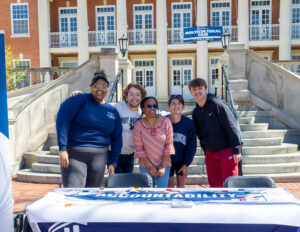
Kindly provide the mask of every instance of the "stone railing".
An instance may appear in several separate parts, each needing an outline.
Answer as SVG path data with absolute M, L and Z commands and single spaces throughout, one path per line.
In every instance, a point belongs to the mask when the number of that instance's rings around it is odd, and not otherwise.
M 90 92 L 90 84 L 95 72 L 103 69 L 107 75 L 109 83 L 113 83 L 119 70 L 118 55 L 115 49 L 106 53 L 102 49 L 100 55 L 95 55 L 90 59 L 78 67 L 72 70 L 59 78 L 49 82 L 39 84 L 25 88 L 8 92 L 8 104 L 9 130 L 11 149 L 11 170 L 14 172 L 19 169 L 23 153 L 41 148 L 47 139 L 48 133 L 55 130 L 56 115 L 59 109 L 61 102 L 65 100 L 73 90 L 79 90 L 83 92 Z M 108 92 L 112 89 L 110 85 Z
M 300 75 L 300 60 L 291 60 L 287 61 L 271 61 L 281 67 L 286 69 L 295 74 Z
M 35 85 L 41 83 L 49 82 L 50 81 L 56 79 L 60 77 L 68 72 L 74 68 L 66 67 L 47 67 L 45 68 L 23 68 L 9 69 L 8 71 L 13 74 L 14 72 L 17 73 L 24 73 L 24 74 L 20 80 L 16 82 L 17 81 L 11 80 L 15 83 L 13 83 L 14 89 L 17 89 Z

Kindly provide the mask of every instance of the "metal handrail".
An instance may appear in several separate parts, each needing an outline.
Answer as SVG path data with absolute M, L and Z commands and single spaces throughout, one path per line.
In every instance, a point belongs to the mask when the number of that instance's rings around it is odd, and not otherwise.
M 107 99 L 108 104 L 109 103 L 112 102 L 113 97 L 116 92 L 116 101 L 118 101 L 118 84 L 121 76 L 121 81 L 122 91 L 124 86 L 123 79 L 123 70 L 121 67 L 120 70 L 117 75 L 114 82 L 111 90 Z
M 228 77 L 226 72 L 225 67 L 226 66 L 222 65 L 222 98 L 224 101 L 223 87 L 224 89 L 223 85 L 224 86 L 223 80 L 225 77 L 225 82 L 226 86 L 225 84 L 226 89 L 225 94 L 225 100 L 227 103 L 227 92 L 229 95 L 230 100 L 229 98 L 230 103 L 235 119 L 238 121 L 237 111 L 236 111 L 233 98 L 231 91 L 231 90 Z

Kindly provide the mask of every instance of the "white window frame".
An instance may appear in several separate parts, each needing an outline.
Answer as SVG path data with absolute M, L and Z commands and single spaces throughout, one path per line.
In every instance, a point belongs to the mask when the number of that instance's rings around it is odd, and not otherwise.
M 213 12 L 219 12 L 220 14 L 220 22 L 222 24 L 218 26 L 227 27 L 231 28 L 232 22 L 232 8 L 231 10 L 232 5 L 231 1 L 227 1 L 225 0 L 223 1 L 212 1 L 210 7 L 211 11 L 210 9 L 210 24 L 212 27 L 213 21 Z M 222 17 L 222 13 L 224 12 L 228 12 L 229 10 L 229 25 L 227 26 L 222 26 L 223 22 Z M 220 3 L 220 2 L 224 3 L 228 3 L 230 4 L 229 7 L 220 7 L 214 8 L 212 7 L 213 3 Z M 230 33 L 230 29 L 228 32 Z
M 271 40 L 272 38 L 272 0 L 267 0 L 271 3 L 268 5 L 266 5 L 252 6 L 252 2 L 259 1 L 264 1 L 262 0 L 251 0 L 250 3 L 250 28 L 251 26 L 250 32 L 251 40 L 259 41 L 259 40 Z M 259 20 L 259 24 L 252 24 L 252 11 L 254 10 L 258 10 L 260 11 Z M 262 24 L 262 10 L 269 10 L 269 24 Z M 258 27 L 259 29 L 259 38 L 257 39 L 253 39 L 253 35 L 252 31 L 254 27 Z M 269 30 L 268 37 L 267 39 L 266 38 L 262 38 L 261 31 L 262 30 L 264 30 L 267 29 Z M 265 27 L 267 28 L 262 28 Z
M 11 18 L 11 36 L 14 37 L 30 37 L 30 22 L 29 7 L 28 3 L 15 3 L 17 4 L 13 3 L 15 4 L 10 4 L 10 8 L 11 12 L 10 16 Z M 28 29 L 28 33 L 14 33 L 14 27 L 13 10 L 13 6 L 17 6 L 18 5 L 27 5 L 27 7 L 28 13 L 27 11 L 28 17 L 28 21 L 27 25 Z
M 213 60 L 217 59 L 219 62 L 220 57 L 214 56 L 210 57 L 209 58 L 209 78 L 208 83 L 209 81 L 208 86 L 209 92 L 213 94 L 215 93 L 216 83 L 213 82 L 212 73 L 214 69 L 218 69 L 217 63 L 216 64 L 212 64 L 212 60 L 215 59 Z M 218 81 L 218 87 L 220 84 L 219 79 Z
M 78 47 L 78 16 L 77 18 L 78 11 L 77 7 L 59 7 L 58 10 L 58 14 L 59 32 L 59 40 L 60 46 L 65 47 L 72 47 L 76 45 L 75 44 L 72 46 L 73 41 L 72 39 L 72 35 L 76 34 L 76 39 L 77 45 Z M 76 17 L 76 31 L 71 32 L 70 28 L 68 28 L 68 32 L 62 32 L 61 27 L 61 18 L 74 18 L 75 15 Z M 76 9 L 76 15 L 75 13 L 71 14 L 61 14 L 60 10 L 64 10 L 65 9 Z M 64 33 L 69 36 L 67 43 L 66 43 L 63 35 L 61 34 Z M 62 15 L 67 15 L 67 17 L 62 17 Z M 67 44 L 67 46 L 64 45 Z
M 96 32 L 96 36 L 97 46 L 99 43 L 99 46 L 106 45 L 115 45 L 116 43 L 116 33 L 115 35 L 116 27 L 116 10 L 115 5 L 104 5 L 106 6 L 101 5 L 103 6 L 96 6 L 95 11 L 95 20 Z M 105 18 L 105 26 L 104 24 L 105 30 L 98 30 L 98 16 L 104 16 Z M 114 18 L 114 30 L 108 30 L 107 27 L 108 26 L 107 21 L 107 17 L 109 16 L 113 16 Z M 114 11 L 112 12 L 104 12 L 98 13 L 98 9 L 101 8 L 114 8 Z M 114 41 L 112 44 L 109 40 L 110 36 L 110 32 L 114 34 Z M 99 40 L 103 35 L 104 37 L 104 43 L 99 42 Z M 101 36 L 100 34 L 101 32 Z
M 186 85 L 184 85 L 184 70 L 191 70 L 191 79 L 190 81 L 194 79 L 195 77 L 194 68 L 194 61 L 193 57 L 177 57 L 171 59 L 170 79 L 171 85 L 171 94 L 174 94 L 172 88 L 179 88 L 181 89 L 181 93 L 180 94 L 186 99 L 191 97 L 189 93 L 189 90 L 187 90 L 188 86 L 188 84 Z M 180 76 L 181 81 L 180 86 L 175 87 L 173 83 L 173 71 L 176 69 L 180 69 L 181 71 L 181 78 Z M 182 61 L 187 60 L 191 61 L 191 64 L 186 64 L 188 65 L 183 64 L 177 65 L 173 65 L 173 61 L 175 61 L 178 60 Z
M 192 6 L 193 8 L 192 2 L 173 2 L 171 5 L 171 17 L 172 35 L 172 42 L 174 43 L 183 42 L 183 29 L 184 31 L 183 22 L 183 14 L 186 13 L 190 13 L 190 16 L 191 28 L 193 24 L 193 13 Z M 180 13 L 181 27 L 174 27 L 174 14 L 176 13 Z M 190 8 L 188 9 L 173 9 L 174 4 L 175 5 L 190 5 Z M 178 36 L 178 32 L 179 34 L 179 39 Z
M 149 3 L 151 4 L 134 4 L 133 7 L 133 18 L 134 32 L 135 30 L 134 37 L 134 44 L 152 44 L 154 43 L 154 30 L 153 32 L 154 26 L 154 8 L 153 4 Z M 143 15 L 144 24 L 144 28 L 140 29 L 137 29 L 136 27 L 136 14 Z M 152 18 L 151 24 L 151 28 L 145 28 L 145 16 L 146 14 L 150 14 L 151 11 L 151 20 Z M 152 8 L 152 10 L 140 11 L 136 11 L 134 8 L 138 6 L 151 6 Z M 146 31 L 151 30 L 152 36 L 150 43 L 146 41 L 146 35 L 145 37 Z M 140 30 L 141 35 L 143 38 L 141 43 L 140 42 L 136 40 L 136 33 L 138 33 L 138 31 L 136 30 Z M 152 40 L 152 43 L 151 42 Z
M 18 68 L 16 64 L 18 62 L 28 62 L 29 60 L 29 67 L 20 67 L 23 68 L 30 68 L 31 66 L 31 60 L 29 59 L 13 59 L 13 68 Z M 24 79 L 28 78 L 30 79 L 25 81 L 29 81 L 29 85 L 28 86 L 31 86 L 32 85 L 31 81 L 31 77 L 30 74 L 26 74 L 28 75 L 24 75 L 23 78 Z M 21 86 L 19 87 L 23 88 L 21 87 L 28 87 L 26 86 L 24 86 L 24 83 L 23 86 L 22 85 L 22 83 L 15 83 L 16 81 L 15 76 L 14 78 L 14 83 L 16 84 L 13 85 L 17 86 L 15 85 L 20 84 Z
M 299 30 L 300 22 L 298 23 L 293 23 L 293 9 L 297 9 L 299 8 L 300 10 L 300 0 L 299 3 L 292 3 L 292 9 L 291 14 L 292 14 L 291 18 L 292 32 L 291 30 L 292 36 L 291 34 L 292 38 L 293 39 L 299 39 L 300 29 Z M 296 35 L 293 34 L 293 30 L 295 26 L 295 29 L 297 29 L 295 33 Z
M 156 75 L 156 66 L 155 59 L 151 58 L 144 58 L 142 59 L 135 59 L 132 61 L 133 67 L 133 79 L 135 83 L 136 81 L 136 71 L 138 71 L 142 70 L 146 71 L 148 70 L 153 71 L 153 87 L 150 88 L 154 88 L 154 92 L 156 92 L 156 82 L 157 84 Z M 153 63 L 153 65 L 149 66 L 135 66 L 135 62 L 139 62 L 140 61 L 152 61 Z M 147 89 L 146 82 L 145 77 L 146 79 L 146 75 L 143 76 L 144 80 L 144 83 L 141 84 L 142 87 L 146 89 Z M 149 94 L 148 92 L 147 94 Z

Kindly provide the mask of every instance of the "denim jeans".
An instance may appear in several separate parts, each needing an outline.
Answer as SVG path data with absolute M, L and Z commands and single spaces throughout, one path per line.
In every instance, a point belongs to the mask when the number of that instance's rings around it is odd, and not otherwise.
M 150 175 L 152 177 L 153 187 L 155 187 L 155 182 L 158 188 L 167 188 L 168 186 L 168 182 L 170 170 L 170 167 L 165 167 L 165 172 L 163 176 L 161 177 L 153 177 L 146 168 L 140 166 L 140 173 L 146 173 Z
M 134 161 L 134 153 L 127 155 L 120 154 L 115 171 L 115 173 L 132 173 L 133 169 Z

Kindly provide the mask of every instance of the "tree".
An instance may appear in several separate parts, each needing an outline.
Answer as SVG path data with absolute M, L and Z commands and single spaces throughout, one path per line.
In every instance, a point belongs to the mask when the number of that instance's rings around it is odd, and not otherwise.
M 20 82 L 24 77 L 26 74 L 26 72 L 27 71 L 14 69 L 15 68 L 13 63 L 14 57 L 9 44 L 5 49 L 6 70 L 6 78 L 8 91 L 12 90 L 16 88 L 16 84 Z M 15 66 L 18 66 L 18 62 L 17 63 L 16 61 Z

